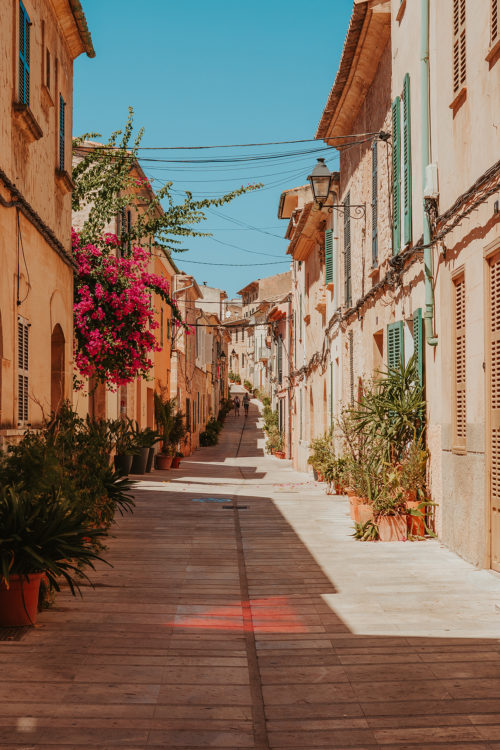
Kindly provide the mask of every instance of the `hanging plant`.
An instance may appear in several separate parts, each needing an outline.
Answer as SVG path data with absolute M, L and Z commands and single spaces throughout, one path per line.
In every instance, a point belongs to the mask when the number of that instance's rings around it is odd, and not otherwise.
M 161 276 L 147 271 L 151 253 L 140 247 L 133 247 L 128 257 L 120 257 L 119 249 L 120 243 L 115 235 L 107 235 L 97 244 L 81 245 L 79 235 L 74 231 L 72 239 L 74 256 L 77 266 L 75 277 L 74 328 L 75 332 L 75 364 L 81 376 L 105 384 L 112 389 L 131 382 L 136 378 L 147 376 L 153 365 L 151 354 L 161 349 L 154 332 L 158 327 L 152 302 L 152 293 L 156 294 L 171 308 L 174 325 L 184 327 L 188 333 L 192 332 L 183 321 L 179 309 L 171 296 L 168 281 Z M 75 378 L 75 386 L 80 389 L 85 385 L 80 378 Z

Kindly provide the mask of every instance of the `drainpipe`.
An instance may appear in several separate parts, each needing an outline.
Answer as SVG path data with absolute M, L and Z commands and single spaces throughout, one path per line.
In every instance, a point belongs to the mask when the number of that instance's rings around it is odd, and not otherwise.
M 421 17 L 422 21 L 421 30 L 421 107 L 422 157 L 422 185 L 423 219 L 424 259 L 425 291 L 425 306 L 424 321 L 426 342 L 431 346 L 437 346 L 438 338 L 434 334 L 434 303 L 433 280 L 433 262 L 431 240 L 431 230 L 429 217 L 425 207 L 425 199 L 423 195 L 426 182 L 426 169 L 430 161 L 430 139 L 429 135 L 430 123 L 429 105 L 430 93 L 429 60 L 429 10 L 430 0 L 421 0 Z

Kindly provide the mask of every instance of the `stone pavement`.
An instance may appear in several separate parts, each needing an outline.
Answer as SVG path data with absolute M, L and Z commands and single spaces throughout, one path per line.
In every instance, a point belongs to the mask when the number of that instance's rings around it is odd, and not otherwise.
M 40 625 L 17 642 L 0 642 L 0 749 L 94 748 L 180 748 L 335 749 L 367 750 L 375 747 L 478 750 L 500 747 L 500 579 L 487 571 L 476 571 L 434 541 L 390 544 L 354 542 L 345 498 L 330 497 L 306 475 L 292 472 L 288 462 L 265 456 L 254 403 L 248 420 L 229 416 L 219 446 L 200 450 L 176 471 L 154 473 L 137 484 L 135 515 L 120 519 L 108 554 L 114 568 L 100 566 L 82 600 L 59 594 L 55 607 L 40 616 Z

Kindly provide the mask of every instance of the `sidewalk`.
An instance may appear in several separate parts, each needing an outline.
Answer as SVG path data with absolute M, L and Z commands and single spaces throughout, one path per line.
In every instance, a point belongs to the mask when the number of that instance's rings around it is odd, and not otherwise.
M 166 749 L 274 748 L 300 750 L 344 748 L 500 749 L 500 577 L 474 569 L 434 541 L 386 544 L 354 542 L 346 500 L 325 494 L 307 475 L 293 472 L 288 462 L 265 456 L 256 405 L 251 405 L 249 418 L 229 416 L 218 446 L 199 450 L 175 471 L 153 473 L 137 484 L 135 515 L 120 519 L 107 557 L 114 567 L 100 566 L 82 600 L 59 594 L 56 607 L 41 614 L 40 625 L 17 642 L 0 642 L 0 749 L 5 750 L 92 748 Z

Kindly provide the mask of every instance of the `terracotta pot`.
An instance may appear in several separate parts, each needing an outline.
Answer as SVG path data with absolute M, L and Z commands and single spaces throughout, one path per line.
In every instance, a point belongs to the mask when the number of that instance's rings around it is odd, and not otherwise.
M 324 482 L 324 477 L 322 473 L 317 473 L 317 481 L 320 482 Z
M 114 458 L 114 463 L 116 471 L 120 474 L 124 476 L 129 475 L 131 468 L 133 459 L 133 455 L 123 454 L 117 454 Z
M 349 495 L 350 511 L 351 517 L 354 521 L 358 523 L 360 522 L 359 517 L 359 510 L 358 512 L 359 505 L 364 503 L 364 498 L 352 494 Z
M 149 452 L 149 448 L 145 447 L 140 449 L 139 453 L 133 456 L 133 458 L 130 473 L 140 475 L 146 473 L 146 468 L 148 460 Z
M 393 516 L 379 516 L 377 519 L 377 523 L 379 531 L 379 539 L 384 542 L 401 541 L 405 541 L 407 538 L 407 531 L 406 516 L 402 515 L 395 515 Z
M 345 495 L 346 493 L 343 487 L 337 483 L 335 485 L 335 491 L 337 495 Z
M 172 463 L 172 456 L 159 453 L 156 457 L 156 468 L 160 470 L 170 470 Z
M 357 508 L 359 520 L 359 523 L 364 524 L 369 521 L 373 521 L 374 519 L 373 506 L 367 503 L 360 503 Z
M 183 458 L 179 456 L 175 456 L 172 460 L 172 468 L 176 469 L 179 468 L 181 462 L 181 458 Z
M 425 524 L 423 518 L 408 515 L 406 517 L 408 535 L 417 536 L 421 537 L 425 536 Z M 416 499 L 412 500 L 407 500 L 405 504 L 406 508 L 417 510 L 420 503 Z M 415 492 L 415 498 L 416 496 L 416 490 Z
M 24 576 L 14 575 L 10 576 L 9 590 L 6 586 L 4 582 L 0 583 L 0 626 L 5 627 L 18 627 L 36 624 L 40 583 L 43 573 L 30 573 L 27 581 Z

